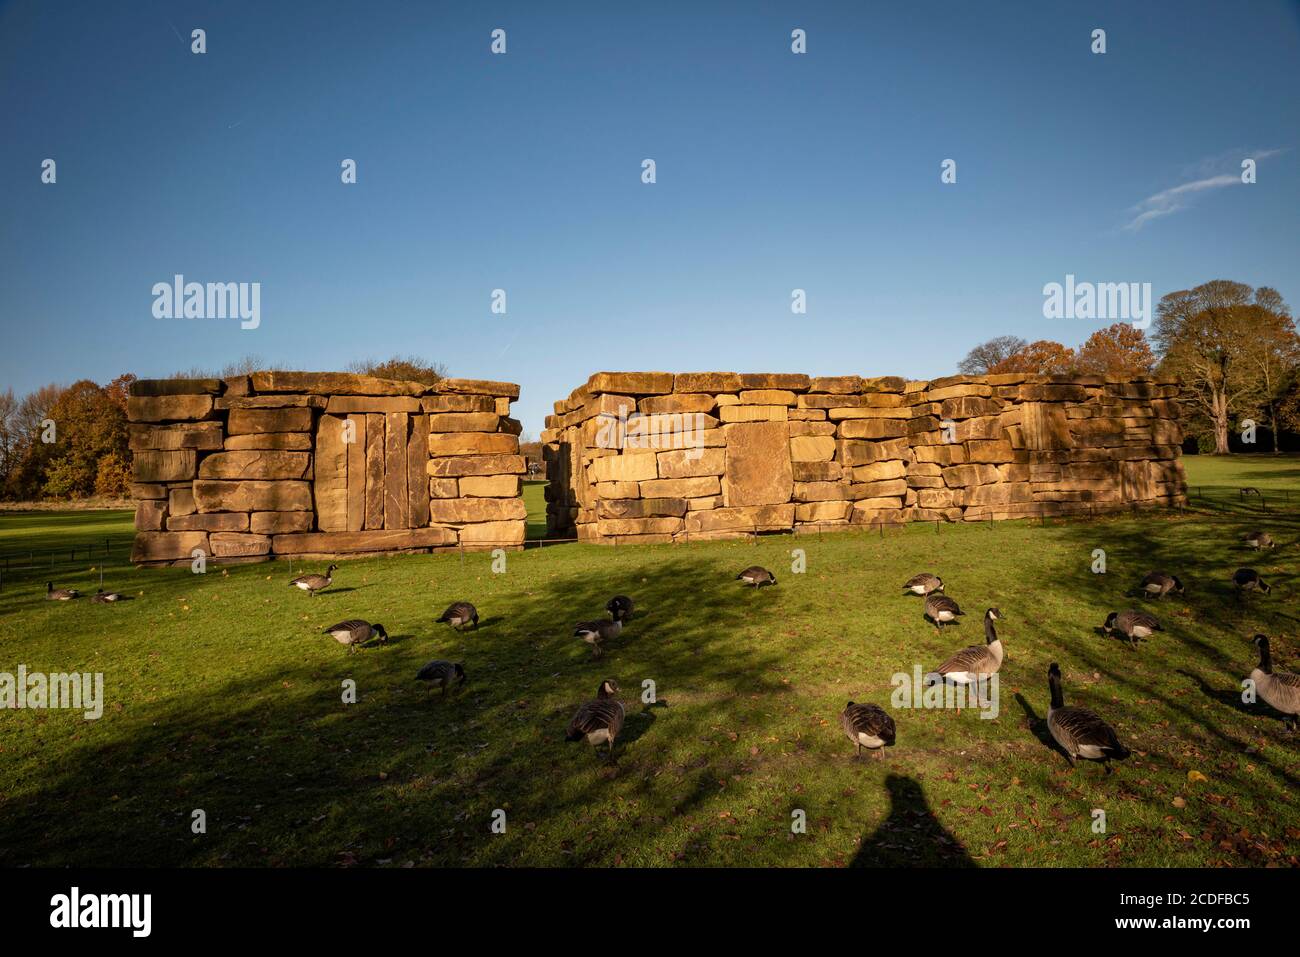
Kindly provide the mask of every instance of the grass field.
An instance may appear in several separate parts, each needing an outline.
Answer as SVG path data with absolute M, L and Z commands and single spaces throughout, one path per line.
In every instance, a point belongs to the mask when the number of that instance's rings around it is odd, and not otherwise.
M 1267 706 L 1241 704 L 1239 683 L 1255 664 L 1251 635 L 1272 634 L 1277 667 L 1300 670 L 1296 563 L 1300 515 L 1234 502 L 1239 485 L 1300 491 L 1300 460 L 1189 458 L 1190 484 L 1205 487 L 1215 510 L 1081 522 L 909 527 L 899 531 L 619 548 L 566 544 L 509 554 L 506 572 L 494 575 L 489 554 L 413 556 L 343 562 L 334 588 L 314 599 L 288 588 L 286 564 L 241 566 L 204 575 L 110 564 L 104 582 L 135 597 L 115 606 L 43 601 L 45 574 L 35 569 L 7 576 L 0 591 L 0 671 L 103 671 L 107 704 L 99 721 L 67 711 L 0 711 L 0 864 L 422 866 L 429 865 L 1240 866 L 1300 864 L 1300 741 Z M 1006 614 L 999 715 L 890 707 L 891 674 L 931 668 L 958 647 L 982 640 L 980 615 L 991 604 Z M 1046 667 L 1061 662 L 1067 702 L 1093 706 L 1136 752 L 1111 775 L 1083 761 L 1075 771 L 1045 743 Z M 129 514 L 0 516 L 0 552 L 131 536 Z M 1187 597 L 1153 604 L 1166 629 L 1136 650 L 1096 633 L 1107 612 L 1135 605 L 1123 595 L 1151 568 L 1167 568 L 1188 582 Z M 615 764 L 606 767 L 586 744 L 563 741 L 566 720 L 607 675 L 619 679 L 629 715 Z M 857 760 L 837 721 L 847 699 L 880 702 L 896 717 L 899 742 L 880 759 Z M 900 595 L 902 580 L 923 569 L 941 574 L 969 617 L 940 636 L 923 620 L 920 600 Z M 599 661 L 570 633 L 620 591 L 644 609 Z M 348 616 L 385 623 L 393 641 L 350 655 L 320 629 Z M 412 680 L 422 663 L 438 656 L 463 661 L 471 681 L 444 701 Z M 478 633 L 455 634 L 433 621 L 452 599 L 472 599 L 484 617 Z M 1238 601 L 1227 578 L 1242 563 L 1256 566 L 1275 586 L 1271 595 Z M 1253 556 L 1238 545 L 1239 533 L 1260 524 L 1281 540 L 1276 552 Z M 780 585 L 751 594 L 732 579 L 754 562 L 776 572 Z M 56 583 L 94 592 L 99 564 L 63 564 Z M 654 681 L 659 707 L 641 708 L 644 681 Z M 792 549 L 805 550 L 807 573 L 791 574 Z M 1096 548 L 1106 550 L 1107 574 L 1091 572 Z M 206 812 L 207 833 L 191 833 L 194 810 Z M 342 703 L 345 681 L 356 681 L 357 703 Z M 491 832 L 495 810 L 505 811 L 506 833 Z M 1094 832 L 1094 810 L 1105 811 L 1106 833 Z M 540 511 L 540 486 L 529 487 L 530 510 Z M 806 833 L 791 833 L 796 811 L 806 816 Z

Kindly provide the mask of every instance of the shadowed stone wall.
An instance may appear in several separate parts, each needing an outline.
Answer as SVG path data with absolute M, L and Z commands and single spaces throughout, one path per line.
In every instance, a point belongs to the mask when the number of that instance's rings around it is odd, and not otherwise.
M 444 379 L 435 386 L 342 373 L 258 372 L 228 379 L 143 380 L 133 383 L 128 409 L 135 472 L 136 530 L 132 561 L 143 564 L 190 564 L 196 549 L 215 562 L 262 561 L 278 555 L 320 558 L 351 554 L 423 551 L 445 548 L 522 547 L 526 512 L 519 492 L 525 462 L 518 453 L 520 424 L 508 415 L 519 386 L 502 382 Z
M 1150 378 L 1011 374 L 910 381 L 897 377 L 816 377 L 790 373 L 602 373 L 557 403 L 542 435 L 548 478 L 548 533 L 587 540 L 655 542 L 735 537 L 758 531 L 794 531 L 918 520 L 976 521 L 1180 504 L 1187 498 L 1175 406 L 1177 382 Z

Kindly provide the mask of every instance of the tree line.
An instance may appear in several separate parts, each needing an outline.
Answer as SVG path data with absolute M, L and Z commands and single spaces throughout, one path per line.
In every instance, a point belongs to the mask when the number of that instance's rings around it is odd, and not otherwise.
M 1182 384 L 1182 423 L 1185 434 L 1194 440 L 1199 451 L 1218 454 L 1230 453 L 1230 437 L 1237 432 L 1246 446 L 1253 442 L 1255 427 L 1271 433 L 1270 450 L 1280 452 L 1282 433 L 1300 431 L 1300 339 L 1288 305 L 1275 289 L 1215 279 L 1191 289 L 1168 293 L 1158 304 L 1150 341 L 1142 330 L 1123 322 L 1095 331 L 1077 350 L 1052 340 L 1027 341 L 1016 336 L 1000 336 L 973 347 L 958 366 L 965 375 L 1019 372 L 1055 374 L 1112 373 L 1127 376 L 1155 374 L 1178 377 Z
M 132 470 L 127 413 L 130 386 L 137 376 L 125 373 L 103 386 L 85 378 L 67 386 L 49 383 L 20 398 L 10 388 L 0 393 L 0 500 L 33 501 L 49 499 L 129 498 Z M 444 366 L 413 356 L 395 356 L 384 361 L 359 360 L 348 365 L 348 371 L 433 384 L 447 374 Z M 280 368 L 255 356 L 247 356 L 220 369 L 194 368 L 174 372 L 170 378 L 227 378 L 259 370 Z

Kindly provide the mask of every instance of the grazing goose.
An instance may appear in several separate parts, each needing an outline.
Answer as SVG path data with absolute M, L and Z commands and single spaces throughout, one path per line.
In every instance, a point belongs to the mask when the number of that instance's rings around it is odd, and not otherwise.
M 894 746 L 896 738 L 896 729 L 894 720 L 881 708 L 874 704 L 859 704 L 849 701 L 840 716 L 841 727 L 846 735 L 856 746 L 855 758 L 860 757 L 863 747 L 868 748 L 873 754 L 880 755 L 879 748 Z
M 747 568 L 737 575 L 737 579 L 754 588 L 760 588 L 764 586 L 773 586 L 777 585 L 777 579 L 771 572 L 760 566 L 755 565 Z
M 349 652 L 355 652 L 357 646 L 375 637 L 379 638 L 381 642 L 387 642 L 388 634 L 382 624 L 371 624 L 366 621 L 357 619 L 343 621 L 325 628 L 323 633 L 331 635 L 340 643 L 349 647 Z
M 477 610 L 471 602 L 459 601 L 451 604 L 436 621 L 449 624 L 453 629 L 460 630 L 466 625 L 472 623 L 473 630 L 477 631 L 479 619 Z
M 467 676 L 461 663 L 456 663 L 443 660 L 435 660 L 429 662 L 421 668 L 416 677 L 420 681 L 429 681 L 432 685 L 441 686 L 444 698 L 449 686 L 454 683 L 459 686 L 464 684 L 467 680 Z
M 993 607 L 986 610 L 984 621 L 986 645 L 982 646 L 970 646 L 952 655 L 935 671 L 926 676 L 926 685 L 947 681 L 962 685 L 972 684 L 982 676 L 994 675 L 999 670 L 1004 658 L 1004 649 L 995 629 L 994 622 L 1005 618 L 997 608 Z
M 926 597 L 924 608 L 924 616 L 928 618 L 934 623 L 937 630 L 946 624 L 965 614 L 960 608 L 956 601 L 940 593 L 932 593 Z
M 569 723 L 566 734 L 566 741 L 577 741 L 585 738 L 594 748 L 603 743 L 608 747 L 606 759 L 612 760 L 615 741 L 624 723 L 625 713 L 623 705 L 614 697 L 620 690 L 617 681 L 611 678 L 603 681 L 597 689 L 597 698 L 582 705 Z
M 921 573 L 909 579 L 903 586 L 904 592 L 910 592 L 917 595 L 925 596 L 933 592 L 943 592 L 944 584 L 941 578 L 930 573 Z
M 55 589 L 52 582 L 47 582 L 47 589 L 46 600 L 67 601 L 80 597 L 80 593 L 74 589 Z
M 615 595 L 605 606 L 607 611 L 613 620 L 622 622 L 631 618 L 634 607 L 634 603 L 629 597 L 621 595 Z
M 1090 709 L 1076 706 L 1064 707 L 1059 664 L 1052 662 L 1048 674 L 1051 699 L 1047 720 L 1049 730 L 1053 738 L 1065 752 L 1072 768 L 1078 758 L 1103 761 L 1107 774 L 1111 773 L 1110 760 L 1124 760 L 1131 755 L 1130 750 L 1120 743 L 1113 728 Z
M 1253 640 L 1260 652 L 1260 663 L 1250 674 L 1260 698 L 1285 715 L 1285 726 L 1288 731 L 1294 731 L 1300 714 L 1300 675 L 1283 671 L 1274 671 L 1272 667 L 1269 637 L 1257 634 Z
M 333 572 L 338 568 L 338 564 L 330 564 L 325 575 L 313 574 L 306 574 L 293 579 L 289 584 L 293 587 L 306 591 L 313 596 L 318 592 L 331 586 L 333 581 Z
M 101 588 L 89 599 L 93 603 L 110 603 L 127 600 L 127 596 L 116 592 L 106 592 Z
M 1268 532 L 1260 531 L 1250 532 L 1243 536 L 1244 544 L 1248 547 L 1256 550 L 1276 548 L 1276 544 Z
M 1238 595 L 1248 591 L 1259 591 L 1268 595 L 1271 591 L 1271 586 L 1261 579 L 1256 570 L 1249 568 L 1239 568 L 1233 575 L 1233 582 L 1238 590 Z
M 1142 593 L 1148 597 L 1157 598 L 1162 598 L 1171 593 L 1182 595 L 1186 593 L 1181 581 L 1176 577 L 1160 571 L 1153 571 L 1144 577 L 1139 586 Z
M 1133 610 L 1127 610 L 1122 612 L 1110 612 L 1103 626 L 1103 631 L 1108 635 L 1113 635 L 1118 632 L 1124 635 L 1135 648 L 1140 639 L 1147 639 L 1154 633 L 1162 629 L 1157 619 L 1149 613 Z
M 621 619 L 607 620 L 596 620 L 580 623 L 576 625 L 572 636 L 580 638 L 591 645 L 593 650 L 593 657 L 600 657 L 603 653 L 601 646 L 602 642 L 616 637 L 621 633 L 622 623 Z

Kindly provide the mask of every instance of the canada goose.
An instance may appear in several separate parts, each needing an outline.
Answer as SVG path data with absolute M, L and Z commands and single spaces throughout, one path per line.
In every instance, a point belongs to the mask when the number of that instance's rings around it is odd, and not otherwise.
M 1147 639 L 1154 633 L 1162 629 L 1157 619 L 1149 613 L 1133 610 L 1126 610 L 1122 612 L 1110 612 L 1102 628 L 1107 635 L 1112 635 L 1118 632 L 1124 635 L 1135 648 L 1140 639 Z
M 621 595 L 615 595 L 605 606 L 612 619 L 621 622 L 631 618 L 634 607 L 634 603 L 629 597 Z
M 47 582 L 47 600 L 66 601 L 80 597 L 80 593 L 74 589 L 54 589 L 52 582 Z
M 331 635 L 340 643 L 348 646 L 350 652 L 355 652 L 357 646 L 364 643 L 374 637 L 378 637 L 381 642 L 387 642 L 388 634 L 382 624 L 371 624 L 366 621 L 357 619 L 343 621 L 325 628 L 323 633 Z
M 127 600 L 127 596 L 116 592 L 106 592 L 101 588 L 89 599 L 93 603 L 110 603 Z
M 935 671 L 926 676 L 926 685 L 946 681 L 961 685 L 976 683 L 980 677 L 995 674 L 999 670 L 1004 658 L 1004 648 L 994 626 L 995 621 L 1005 619 L 997 607 L 987 609 L 984 619 L 986 645 L 982 646 L 970 646 L 952 655 Z
M 459 686 L 464 684 L 467 680 L 467 676 L 461 663 L 455 663 L 443 660 L 435 660 L 429 662 L 421 668 L 416 677 L 420 681 L 429 681 L 433 685 L 442 687 L 442 696 L 445 697 L 448 688 L 453 682 Z
M 1176 577 L 1160 571 L 1153 571 L 1146 575 L 1142 580 L 1139 587 L 1142 593 L 1148 597 L 1157 598 L 1162 598 L 1171 593 L 1182 595 L 1186 593 L 1181 581 Z
M 880 748 L 893 746 L 896 739 L 896 728 L 894 720 L 881 708 L 874 704 L 858 704 L 850 700 L 840 715 L 841 726 L 846 736 L 856 745 L 855 758 L 860 756 L 863 748 L 868 748 L 874 754 L 880 755 Z
M 918 595 L 925 596 L 933 592 L 944 592 L 944 584 L 941 578 L 930 573 L 921 573 L 909 579 L 903 586 L 903 590 Z
M 937 630 L 946 624 L 965 614 L 954 600 L 941 593 L 932 593 L 926 597 L 924 608 L 924 616 L 928 618 L 934 623 Z
M 1274 549 L 1276 545 L 1270 534 L 1263 531 L 1254 531 L 1248 533 L 1243 536 L 1243 541 L 1246 546 L 1252 549 L 1258 550 L 1265 549 Z
M 1111 773 L 1110 760 L 1124 760 L 1131 755 L 1131 751 L 1120 743 L 1113 728 L 1090 709 L 1076 706 L 1064 707 L 1059 664 L 1053 662 L 1049 668 L 1048 677 L 1051 697 L 1047 720 L 1049 730 L 1053 738 L 1065 752 L 1072 768 L 1078 758 L 1103 761 L 1107 774 Z
M 754 588 L 760 588 L 764 586 L 773 586 L 777 585 L 777 579 L 771 572 L 760 566 L 755 565 L 747 568 L 737 575 L 737 579 Z
M 1274 671 L 1272 667 L 1269 638 L 1261 634 L 1252 639 L 1259 650 L 1260 658 L 1259 665 L 1249 674 L 1261 699 L 1285 715 L 1285 726 L 1288 731 L 1294 731 L 1300 714 L 1300 675 L 1283 671 Z
M 1271 586 L 1264 581 L 1254 569 L 1248 568 L 1239 568 L 1234 574 L 1232 580 L 1238 591 L 1239 597 L 1243 592 L 1258 591 L 1268 595 L 1271 591 Z
M 593 657 L 600 657 L 603 653 L 601 646 L 602 642 L 616 637 L 621 633 L 622 625 L 622 619 L 607 620 L 595 620 L 576 624 L 573 635 L 592 645 Z
M 566 741 L 577 741 L 585 738 L 594 748 L 603 743 L 608 747 L 606 759 L 612 760 L 615 741 L 624 723 L 625 713 L 623 705 L 614 697 L 620 690 L 617 681 L 611 678 L 603 681 L 597 689 L 597 698 L 582 705 L 567 726 Z
M 307 592 L 314 597 L 316 593 L 331 586 L 333 581 L 333 572 L 338 568 L 338 564 L 330 564 L 325 575 L 313 574 L 306 574 L 293 579 L 289 584 Z
M 464 601 L 458 601 L 451 604 L 447 608 L 437 620 L 437 622 L 449 624 L 453 629 L 460 630 L 466 625 L 472 623 L 473 630 L 477 631 L 479 619 L 477 610 L 472 603 Z

